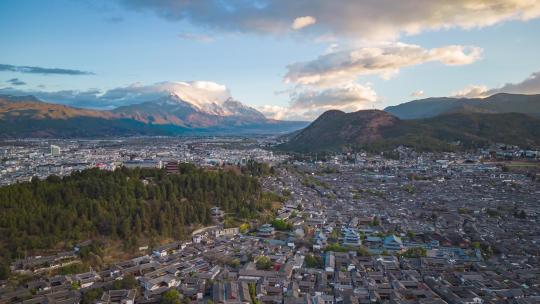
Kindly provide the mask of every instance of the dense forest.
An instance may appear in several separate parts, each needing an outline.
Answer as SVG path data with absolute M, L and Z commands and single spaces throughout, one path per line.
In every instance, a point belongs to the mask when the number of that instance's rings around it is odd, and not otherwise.
M 165 170 L 151 169 L 137 169 L 129 170 L 124 168 L 111 172 L 94 169 L 78 172 L 63 178 L 51 176 L 44 180 L 34 179 L 30 182 L 16 184 L 0 188 L 0 259 L 20 258 L 36 250 L 53 248 L 59 244 L 65 244 L 98 237 L 117 238 L 134 247 L 140 238 L 152 239 L 159 237 L 184 238 L 188 232 L 184 229 L 193 224 L 207 224 L 211 222 L 210 209 L 217 205 L 227 212 L 232 212 L 241 218 L 250 218 L 256 216 L 260 210 L 268 208 L 269 203 L 262 200 L 263 195 L 258 180 L 252 176 L 221 170 L 204 170 L 188 164 L 180 164 L 180 174 L 166 174 Z

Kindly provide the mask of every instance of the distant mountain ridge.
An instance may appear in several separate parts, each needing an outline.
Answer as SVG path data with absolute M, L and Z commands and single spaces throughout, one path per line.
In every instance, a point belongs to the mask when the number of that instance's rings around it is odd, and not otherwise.
M 118 108 L 110 111 L 91 110 L 44 102 L 32 96 L 16 96 L 0 95 L 0 137 L 95 137 L 118 136 L 151 135 L 193 135 L 202 134 L 206 135 L 219 134 L 269 134 L 289 132 L 305 127 L 307 122 L 281 121 L 268 119 L 260 112 L 237 101 L 230 99 L 226 100 L 221 104 L 211 104 L 203 110 L 192 103 L 184 101 L 177 96 L 171 95 L 162 97 L 156 100 Z
M 291 136 L 289 141 L 276 147 L 281 150 L 304 153 L 352 150 L 365 150 L 375 152 L 390 150 L 401 145 L 409 146 L 421 151 L 450 151 L 465 148 L 470 148 L 496 142 L 501 142 L 523 146 L 540 146 L 540 119 L 522 113 L 511 113 L 491 114 L 472 112 L 461 112 L 447 113 L 431 118 L 412 120 L 403 120 L 387 112 L 378 110 L 366 110 L 350 113 L 332 110 L 324 113 L 309 126 Z
M 234 126 L 239 126 L 262 122 L 268 120 L 262 113 L 237 101 L 230 98 L 226 100 L 221 104 L 213 103 L 206 105 L 205 109 L 201 109 L 193 104 L 183 100 L 175 95 L 171 94 L 160 98 L 156 100 L 117 108 L 111 111 L 113 113 L 123 118 L 129 118 L 149 124 L 163 125 L 167 124 L 190 128 L 204 128 L 213 127 L 221 125 Z
M 534 95 L 500 93 L 484 98 L 461 98 L 443 97 L 422 99 L 408 102 L 398 105 L 385 108 L 385 111 L 394 115 L 401 119 L 417 119 L 434 117 L 441 114 L 456 112 L 470 112 L 495 114 L 508 113 L 520 113 L 540 117 L 540 94 Z

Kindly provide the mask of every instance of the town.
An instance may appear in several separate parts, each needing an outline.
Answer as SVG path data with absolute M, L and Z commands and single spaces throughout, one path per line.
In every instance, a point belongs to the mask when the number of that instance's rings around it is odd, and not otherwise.
M 64 0 L 42 1 L 0 0 L 0 276 L 0 304 L 534 304 L 540 303 L 540 0 Z
M 540 299 L 540 195 L 539 152 L 512 146 L 499 145 L 466 153 L 418 153 L 402 146 L 388 155 L 357 153 L 307 156 L 289 155 L 268 149 L 279 139 L 260 136 L 255 138 L 138 138 L 111 140 L 42 140 L 6 141 L 0 149 L 0 183 L 4 185 L 54 175 L 65 176 L 73 172 L 95 167 L 105 170 L 142 167 L 170 169 L 170 163 L 187 162 L 210 168 L 241 165 L 251 160 L 270 165 L 273 173 L 260 177 L 262 188 L 275 194 L 279 203 L 271 219 L 235 226 L 218 206 L 210 210 L 215 224 L 193 231 L 189 239 L 139 248 L 139 254 L 128 259 L 115 261 L 100 269 L 65 271 L 80 263 L 88 248 L 96 245 L 91 239 L 81 242 L 68 251 L 60 251 L 49 255 L 20 257 L 10 265 L 10 273 L 27 278 L 15 284 L 10 280 L 0 281 L 0 302 L 44 303 L 221 303 L 351 304 L 364 303 L 538 303 Z

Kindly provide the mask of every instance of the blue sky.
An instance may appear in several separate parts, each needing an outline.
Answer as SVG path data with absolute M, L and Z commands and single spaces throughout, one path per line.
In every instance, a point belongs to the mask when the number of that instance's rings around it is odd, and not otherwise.
M 478 12 L 477 18 L 490 21 L 477 21 L 475 16 L 462 13 L 461 1 L 468 5 L 475 0 L 455 1 L 456 9 L 449 12 L 448 20 L 434 19 L 440 12 L 434 1 L 419 13 L 417 8 L 381 7 L 385 11 L 414 9 L 418 19 L 395 20 L 391 15 L 374 16 L 375 22 L 358 25 L 345 9 L 332 12 L 339 20 L 333 20 L 324 4 L 303 1 L 271 1 L 254 11 L 240 6 L 232 9 L 222 4 L 229 1 L 200 1 L 201 5 L 178 7 L 176 0 L 138 1 L 2 0 L 0 4 L 0 65 L 72 69 L 94 73 L 89 75 L 36 74 L 10 70 L 0 71 L 0 88 L 6 92 L 28 92 L 85 91 L 94 88 L 101 92 L 138 83 L 146 86 L 161 82 L 204 80 L 226 85 L 234 98 L 282 119 L 310 118 L 332 107 L 348 110 L 367 108 L 382 108 L 417 98 L 454 95 L 459 91 L 465 96 L 474 96 L 465 89 L 473 85 L 481 88 L 479 97 L 488 92 L 496 92 L 507 83 L 519 84 L 539 70 L 540 28 L 540 4 L 534 1 L 521 7 L 518 0 L 493 2 L 511 2 L 514 7 L 502 12 L 489 9 Z M 352 51 L 358 51 L 364 60 L 360 67 L 356 61 L 336 79 L 334 62 L 349 58 Z M 301 16 L 312 16 L 314 22 L 298 30 L 291 30 L 288 25 Z M 345 1 L 334 3 L 357 6 L 360 12 L 367 10 L 379 12 L 379 8 L 359 1 Z M 386 58 L 374 57 L 365 48 L 373 48 L 394 55 Z M 392 64 L 393 70 L 374 68 L 370 64 L 384 59 L 384 65 Z M 472 49 L 449 49 L 455 45 L 478 49 L 481 54 L 471 54 Z M 534 93 L 539 86 L 528 86 L 524 93 Z M 400 57 L 400 63 L 389 62 L 397 53 Z M 315 76 L 328 78 L 323 81 L 310 81 Z M 287 67 L 295 63 L 306 63 L 293 68 Z M 429 52 L 438 48 L 445 48 L 440 52 Z M 329 54 L 329 58 L 316 59 Z M 327 35 L 333 39 L 321 39 Z M 401 30 L 409 27 L 415 30 Z

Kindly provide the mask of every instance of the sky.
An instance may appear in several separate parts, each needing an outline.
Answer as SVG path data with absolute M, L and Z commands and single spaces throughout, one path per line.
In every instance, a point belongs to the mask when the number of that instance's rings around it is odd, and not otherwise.
M 501 92 L 531 94 L 540 93 L 540 0 L 199 0 L 1 0 L 0 5 L 0 94 L 34 95 L 46 101 L 99 109 L 108 109 L 144 100 L 171 88 L 193 91 L 211 98 L 228 96 L 256 108 L 272 119 L 311 120 L 329 108 L 350 111 L 375 108 L 379 109 L 416 99 L 440 96 L 484 97 Z

